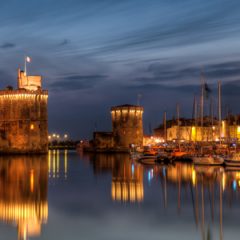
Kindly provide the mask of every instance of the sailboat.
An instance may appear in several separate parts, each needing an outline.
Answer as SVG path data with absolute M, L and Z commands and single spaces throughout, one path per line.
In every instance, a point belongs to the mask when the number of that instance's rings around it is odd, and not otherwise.
M 194 164 L 199 165 L 222 165 L 224 162 L 224 158 L 220 156 L 217 155 L 203 154 L 202 146 L 201 148 L 201 153 L 193 156 L 192 159 Z M 205 85 L 204 81 L 202 81 L 201 90 L 201 120 L 202 142 L 203 140 L 203 118 L 204 110 L 203 112 L 204 100 L 204 89 Z M 221 134 L 221 86 L 219 81 L 218 86 L 218 94 L 219 120 L 219 129 L 220 133 L 218 134 Z M 221 135 L 220 136 L 221 138 Z

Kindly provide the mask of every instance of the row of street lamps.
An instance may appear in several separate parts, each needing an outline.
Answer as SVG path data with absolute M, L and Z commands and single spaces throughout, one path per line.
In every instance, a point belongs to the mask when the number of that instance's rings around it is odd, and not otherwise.
M 68 134 L 64 134 L 61 138 L 60 134 L 52 133 L 54 134 L 50 134 L 48 137 L 49 142 L 50 141 L 59 140 L 64 140 L 64 141 L 68 140 Z

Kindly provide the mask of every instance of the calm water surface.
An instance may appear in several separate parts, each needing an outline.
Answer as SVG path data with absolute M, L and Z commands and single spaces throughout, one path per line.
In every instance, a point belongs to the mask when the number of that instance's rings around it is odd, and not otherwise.
M 190 164 L 177 163 L 173 165 L 163 165 L 147 166 L 139 164 L 130 159 L 128 155 L 84 155 L 74 152 L 50 152 L 48 156 L 28 157 L 24 156 L 12 157 L 0 157 L 0 239 L 42 239 L 46 240 L 53 239 L 71 239 L 124 240 L 135 239 L 139 240 L 202 239 L 238 239 L 240 234 L 240 171 L 233 171 L 219 167 L 195 167 Z

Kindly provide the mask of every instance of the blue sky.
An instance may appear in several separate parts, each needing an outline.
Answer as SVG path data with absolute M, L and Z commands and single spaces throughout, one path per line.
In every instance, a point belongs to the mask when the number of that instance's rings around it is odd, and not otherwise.
M 49 132 L 67 132 L 74 138 L 90 137 L 95 125 L 100 130 L 111 130 L 110 107 L 116 104 L 137 104 L 137 94 L 142 93 L 141 104 L 145 107 L 144 118 L 144 125 L 147 133 L 149 123 L 153 127 L 157 126 L 162 120 L 163 111 L 167 110 L 169 118 L 175 114 L 176 102 L 180 103 L 182 115 L 191 116 L 193 95 L 199 93 L 200 73 L 204 72 L 205 78 L 215 94 L 217 81 L 221 80 L 223 84 L 223 106 L 230 105 L 231 110 L 236 113 L 240 113 L 238 104 L 240 89 L 239 75 L 240 71 L 240 5 L 240 1 L 206 0 L 174 0 L 170 1 L 150 0 L 125 0 L 121 1 L 111 0 L 100 1 L 64 0 L 11 0 L 0 2 L 0 88 L 10 84 L 16 86 L 16 69 L 23 66 L 24 55 L 32 56 L 32 62 L 28 67 L 29 73 L 43 75 L 43 86 L 49 90 Z

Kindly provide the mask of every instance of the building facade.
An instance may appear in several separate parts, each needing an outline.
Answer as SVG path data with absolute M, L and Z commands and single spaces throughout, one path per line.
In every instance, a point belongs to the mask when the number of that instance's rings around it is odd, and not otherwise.
M 223 122 L 222 120 L 220 127 L 218 126 L 220 125 L 206 126 L 178 126 L 174 125 L 168 128 L 167 131 L 167 141 L 179 140 L 188 141 L 202 141 L 206 142 L 219 141 L 220 138 L 223 141 L 231 141 L 239 142 L 240 140 L 240 125 L 229 123 L 225 120 Z
M 26 76 L 24 72 L 19 70 L 18 75 L 18 89 L 9 88 L 4 90 L 0 90 L 0 152 L 5 153 L 46 153 L 48 150 L 48 117 L 47 113 L 48 91 L 42 89 L 41 84 L 41 76 Z

